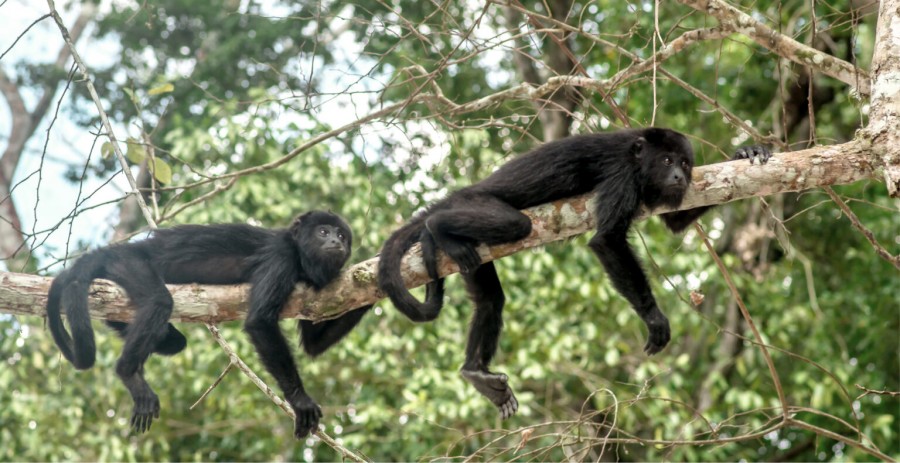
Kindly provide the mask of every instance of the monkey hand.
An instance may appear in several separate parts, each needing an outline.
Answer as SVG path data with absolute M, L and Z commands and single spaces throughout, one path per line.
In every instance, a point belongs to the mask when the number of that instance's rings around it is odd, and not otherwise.
M 742 147 L 737 150 L 731 160 L 745 159 L 749 159 L 752 165 L 754 159 L 759 160 L 759 164 L 766 164 L 769 159 L 772 155 L 771 151 L 766 147 L 759 145 L 754 145 L 752 146 Z
M 146 389 L 137 394 L 133 397 L 134 405 L 130 423 L 134 432 L 140 434 L 149 430 L 154 418 L 159 418 L 160 409 L 160 405 L 158 397 L 148 386 Z
M 649 333 L 649 338 L 644 348 L 646 355 L 652 355 L 661 351 L 667 345 L 671 338 L 669 321 L 665 316 L 658 308 L 654 307 L 650 313 L 642 319 L 647 326 Z
M 464 368 L 460 372 L 461 376 L 475 387 L 477 391 L 487 398 L 497 407 L 500 412 L 502 419 L 506 419 L 512 416 L 517 412 L 519 404 L 512 390 L 508 384 L 508 376 L 503 373 L 496 373 L 485 370 L 468 370 Z
M 313 399 L 303 392 L 300 392 L 288 401 L 295 413 L 295 430 L 294 432 L 295 438 L 300 439 L 304 438 L 318 429 L 319 419 L 323 416 L 320 408 Z

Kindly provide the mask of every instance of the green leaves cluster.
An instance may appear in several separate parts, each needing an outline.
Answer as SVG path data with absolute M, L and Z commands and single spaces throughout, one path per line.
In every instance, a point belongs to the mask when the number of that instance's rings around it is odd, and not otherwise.
M 250 222 L 277 228 L 308 209 L 332 209 L 348 219 L 356 237 L 353 262 L 372 257 L 392 230 L 435 197 L 478 180 L 541 137 L 541 122 L 532 101 L 512 100 L 457 118 L 422 105 L 345 133 L 297 154 L 277 168 L 254 170 L 275 163 L 312 138 L 384 104 L 403 100 L 427 81 L 400 71 L 414 64 L 432 72 L 445 97 L 463 103 L 519 83 L 510 44 L 484 47 L 484 30 L 465 34 L 478 18 L 495 32 L 506 28 L 502 7 L 449 1 L 438 8 L 427 2 L 279 3 L 276 15 L 260 6 L 167 0 L 136 6 L 117 5 L 98 21 L 98 34 L 121 42 L 123 60 L 98 75 L 119 123 L 142 123 L 155 149 L 136 137 L 127 141 L 127 159 L 136 166 L 148 161 L 157 182 L 178 188 L 159 193 L 163 212 L 172 211 L 219 188 L 224 190 L 179 213 L 170 223 Z M 646 331 L 626 302 L 613 290 L 583 237 L 510 256 L 497 263 L 507 296 L 504 331 L 494 369 L 508 373 L 522 409 L 507 422 L 458 375 L 472 307 L 457 276 L 448 279 L 447 305 L 435 323 L 413 325 L 383 301 L 342 344 L 313 361 L 297 354 L 307 389 L 323 405 L 325 431 L 348 447 L 379 461 L 449 458 L 562 460 L 600 436 L 667 440 L 737 436 L 764 428 L 777 410 L 777 396 L 758 347 L 733 335 L 750 336 L 745 324 L 730 322 L 737 312 L 722 275 L 694 232 L 673 237 L 654 218 L 637 226 L 631 241 L 643 259 L 659 303 L 672 320 L 673 342 L 664 352 L 649 358 L 641 353 Z M 880 259 L 821 192 L 724 205 L 704 219 L 743 298 L 770 346 L 789 403 L 808 409 L 798 417 L 836 433 L 858 437 L 830 414 L 862 430 L 883 452 L 900 456 L 897 399 L 873 394 L 859 399 L 854 385 L 900 391 L 897 364 L 899 320 L 895 269 Z M 146 371 L 162 402 L 162 416 L 147 436 L 128 435 L 129 397 L 112 371 L 121 342 L 98 323 L 98 367 L 79 373 L 63 360 L 39 319 L 0 317 L 0 460 L 335 460 L 339 456 L 316 440 L 294 441 L 291 420 L 240 374 L 232 371 L 201 404 L 189 408 L 229 363 L 203 326 L 185 325 L 189 348 L 174 358 L 151 358 Z M 698 44 L 664 64 L 666 68 L 765 132 L 777 124 L 768 108 L 783 105 L 777 86 L 778 62 L 744 38 Z M 868 455 L 806 431 L 793 428 L 758 439 L 715 446 L 608 445 L 604 456 L 626 460 L 865 460 Z M 678 86 L 660 78 L 656 88 L 656 123 L 690 133 L 702 161 L 715 162 L 733 149 L 738 133 L 717 113 Z M 652 3 L 603 2 L 571 2 L 574 23 L 645 57 L 651 53 L 653 14 L 634 14 Z M 900 218 L 880 183 L 837 188 L 881 243 L 895 245 Z M 849 139 L 861 116 L 839 83 L 816 78 L 816 88 L 835 93 L 818 113 L 817 132 L 823 141 Z M 360 96 L 359 108 L 324 106 L 338 91 L 310 68 L 362 74 L 382 82 L 409 82 Z M 571 48 L 591 77 L 605 79 L 628 64 L 622 56 L 578 34 Z M 617 89 L 612 96 L 634 125 L 648 125 L 653 115 L 653 88 L 644 76 Z M 846 2 L 838 2 L 826 15 L 838 54 L 847 44 L 870 47 L 871 20 L 856 28 L 857 42 L 847 41 Z M 667 40 L 709 21 L 671 2 L 662 2 L 661 30 Z M 770 226 L 783 232 L 794 249 L 732 231 L 778 213 L 786 220 Z M 602 119 L 620 124 L 598 94 L 587 94 L 579 130 L 598 130 Z M 227 341 L 271 384 L 238 323 L 222 326 Z M 772 21 L 807 16 L 808 2 L 754 2 Z M 362 57 L 346 55 L 348 44 L 327 35 L 325 25 L 342 18 Z M 538 33 L 522 51 L 540 62 L 549 38 Z M 528 441 L 503 432 L 538 425 Z M 552 2 L 523 2 L 524 7 L 542 15 Z M 687 302 L 695 289 L 707 297 L 699 308 Z M 748 244 L 745 255 L 727 242 L 742 239 Z M 190 69 L 189 80 L 171 73 L 181 65 Z M 242 172 L 237 181 L 221 176 Z
M 129 138 L 126 143 L 128 148 L 125 154 L 126 159 L 134 165 L 141 165 L 146 161 L 151 174 L 159 182 L 165 184 L 171 183 L 172 179 L 172 169 L 166 162 L 158 158 L 148 156 L 147 151 L 139 141 L 133 138 Z M 101 147 L 101 155 L 105 159 L 115 156 L 114 150 L 112 142 L 105 142 Z

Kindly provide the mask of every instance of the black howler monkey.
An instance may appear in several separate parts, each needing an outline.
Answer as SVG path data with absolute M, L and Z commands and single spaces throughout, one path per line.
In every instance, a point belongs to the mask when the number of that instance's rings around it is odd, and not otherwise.
M 443 301 L 443 280 L 437 276 L 436 249 L 441 249 L 458 264 L 475 307 L 466 350 L 466 358 L 461 375 L 498 407 L 504 419 L 517 412 L 518 404 L 505 374 L 492 372 L 487 368 L 496 351 L 502 324 L 503 292 L 493 262 L 482 263 L 475 247 L 479 244 L 495 245 L 521 240 L 531 233 L 532 223 L 521 209 L 593 191 L 597 196 L 597 233 L 590 241 L 590 247 L 601 261 L 614 286 L 631 304 L 648 328 L 649 338 L 644 348 L 647 355 L 659 352 L 671 340 L 668 320 L 657 306 L 646 277 L 627 241 L 627 233 L 640 205 L 679 207 L 689 184 L 694 160 L 692 146 L 684 135 L 669 129 L 647 128 L 574 136 L 548 143 L 506 163 L 484 180 L 455 192 L 433 204 L 394 233 L 383 246 L 378 271 L 379 285 L 398 309 L 413 321 L 428 321 L 438 317 Z M 416 241 L 421 243 L 425 265 L 432 280 L 427 286 L 425 303 L 417 301 L 406 289 L 399 270 L 402 256 Z M 699 208 L 662 214 L 662 219 L 673 232 L 680 232 L 709 208 Z M 770 152 L 762 146 L 739 149 L 734 157 L 767 162 Z
M 330 212 L 313 211 L 298 216 L 288 229 L 266 229 L 243 224 L 186 225 L 154 230 L 151 237 L 143 241 L 114 245 L 88 253 L 54 279 L 49 292 L 47 310 L 49 328 L 63 355 L 78 369 L 88 369 L 94 364 L 96 349 L 87 304 L 89 286 L 94 278 L 109 279 L 123 287 L 137 308 L 133 323 L 107 322 L 126 341 L 115 370 L 134 400 L 131 427 L 138 433 L 148 430 L 160 410 L 159 399 L 143 376 L 143 366 L 151 353 L 174 355 L 186 347 L 186 339 L 169 321 L 174 302 L 165 283 L 228 284 L 251 283 L 250 307 L 245 327 L 266 368 L 275 378 L 296 414 L 295 434 L 299 439 L 316 430 L 321 414 L 319 407 L 305 391 L 288 345 L 278 326 L 279 314 L 297 282 L 304 282 L 318 290 L 336 278 L 351 252 L 352 233 L 344 220 Z M 300 320 L 301 345 L 311 357 L 322 353 L 351 330 L 371 306 L 365 306 L 336 319 L 317 324 Z M 60 315 L 60 306 L 66 309 L 72 336 L 65 330 Z

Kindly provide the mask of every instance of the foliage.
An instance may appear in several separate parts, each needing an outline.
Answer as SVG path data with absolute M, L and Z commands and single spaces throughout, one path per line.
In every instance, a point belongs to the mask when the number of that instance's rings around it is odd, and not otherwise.
M 446 97 L 461 104 L 519 84 L 510 44 L 489 37 L 509 27 L 499 5 L 464 2 L 354 2 L 286 2 L 269 7 L 170 0 L 119 6 L 97 18 L 97 36 L 118 40 L 124 52 L 112 66 L 95 74 L 116 120 L 151 134 L 161 165 L 171 170 L 158 197 L 162 216 L 180 211 L 163 224 L 244 221 L 282 227 L 299 211 L 325 207 L 346 216 L 357 237 L 354 262 L 374 256 L 388 234 L 429 200 L 484 177 L 506 159 L 534 145 L 541 137 L 539 113 L 531 101 L 516 98 L 461 116 L 443 114 L 439 105 L 414 105 L 388 119 L 359 126 L 298 153 L 284 164 L 256 172 L 321 134 L 423 90 L 431 81 L 409 69 L 415 65 L 427 70 Z M 612 289 L 584 237 L 502 259 L 497 265 L 507 294 L 506 324 L 495 369 L 508 373 L 521 405 L 519 415 L 500 423 L 495 409 L 458 376 L 471 306 L 457 277 L 449 278 L 447 304 L 439 321 L 413 325 L 383 301 L 342 344 L 315 360 L 299 359 L 308 390 L 323 406 L 325 431 L 344 445 L 375 460 L 427 460 L 437 456 L 559 461 L 588 448 L 589 456 L 630 460 L 869 460 L 869 454 L 795 427 L 762 438 L 712 446 L 598 445 L 601 437 L 671 440 L 735 436 L 763 430 L 778 413 L 779 401 L 764 361 L 745 324 L 728 322 L 737 310 L 723 278 L 696 231 L 673 237 L 653 218 L 630 239 L 645 261 L 659 302 L 673 322 L 673 343 L 650 359 L 643 354 L 644 329 L 625 301 Z M 855 385 L 897 391 L 900 318 L 896 271 L 880 258 L 822 191 L 726 205 L 702 220 L 772 352 L 788 403 L 806 409 L 798 416 L 811 424 L 858 439 L 840 419 L 859 429 L 886 454 L 900 456 L 897 398 L 878 395 L 861 396 Z M 78 373 L 61 357 L 39 319 L 0 317 L 0 443 L 0 460 L 335 460 L 339 456 L 316 439 L 294 441 L 291 421 L 242 375 L 232 371 L 195 409 L 191 406 L 229 363 L 203 326 L 186 325 L 189 349 L 174 358 L 152 358 L 146 368 L 164 410 L 148 435 L 131 436 L 126 425 L 132 404 L 112 370 L 121 342 L 99 324 L 97 367 Z M 775 107 L 787 104 L 774 79 L 788 70 L 746 39 L 703 42 L 666 62 L 664 67 L 766 133 L 779 129 Z M 654 122 L 692 134 L 699 159 L 712 163 L 747 139 L 717 112 L 671 81 L 659 79 L 655 91 L 647 73 L 614 89 L 613 98 L 636 127 Z M 571 21 L 590 33 L 574 36 L 572 49 L 591 78 L 606 79 L 629 64 L 622 55 L 591 40 L 595 35 L 646 58 L 652 53 L 653 21 L 649 3 L 604 2 L 574 3 Z M 881 183 L 836 188 L 881 243 L 897 243 L 900 217 Z M 836 93 L 817 114 L 817 133 L 824 143 L 851 137 L 861 118 L 841 83 L 817 78 L 815 84 Z M 837 55 L 871 46 L 873 17 L 854 28 L 848 25 L 846 2 L 836 2 L 818 27 L 833 34 Z M 623 125 L 599 94 L 588 92 L 573 131 L 598 130 Z M 706 18 L 664 1 L 659 25 L 666 40 L 705 24 Z M 784 24 L 809 15 L 808 1 L 760 2 L 753 8 Z M 269 381 L 238 324 L 227 324 L 222 331 L 241 357 Z M 549 35 L 534 33 L 528 53 L 540 62 Z M 706 302 L 697 308 L 688 302 L 692 290 L 705 292 Z M 526 8 L 541 15 L 548 2 L 524 2 Z M 789 31 L 800 39 L 810 31 L 807 23 Z M 766 223 L 758 237 L 741 226 Z M 235 180 L 217 176 L 248 170 Z M 90 123 L 94 112 L 72 116 Z M 535 426 L 528 438 L 516 430 Z M 189 67 L 188 78 L 174 70 Z

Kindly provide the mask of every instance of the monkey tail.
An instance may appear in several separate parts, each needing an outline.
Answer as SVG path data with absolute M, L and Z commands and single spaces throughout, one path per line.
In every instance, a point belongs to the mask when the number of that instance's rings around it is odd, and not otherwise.
M 442 308 L 444 293 L 444 278 L 438 278 L 435 245 L 433 238 L 424 225 L 424 219 L 420 217 L 412 220 L 391 235 L 383 246 L 379 262 L 378 275 L 379 287 L 391 300 L 396 307 L 411 320 L 417 322 L 432 321 L 438 316 Z M 426 285 L 426 297 L 424 302 L 420 302 L 409 292 L 404 283 L 400 269 L 403 256 L 417 242 L 421 242 L 424 261 L 427 272 L 433 280 Z
M 95 251 L 81 257 L 73 266 L 60 273 L 53 281 L 48 295 L 47 312 L 48 324 L 51 334 L 64 357 L 80 370 L 91 368 L 95 364 L 96 350 L 94 332 L 91 325 L 87 301 L 91 281 L 103 272 L 104 262 L 102 251 Z M 67 332 L 61 318 L 61 306 L 65 306 L 67 318 L 72 331 L 72 336 Z

